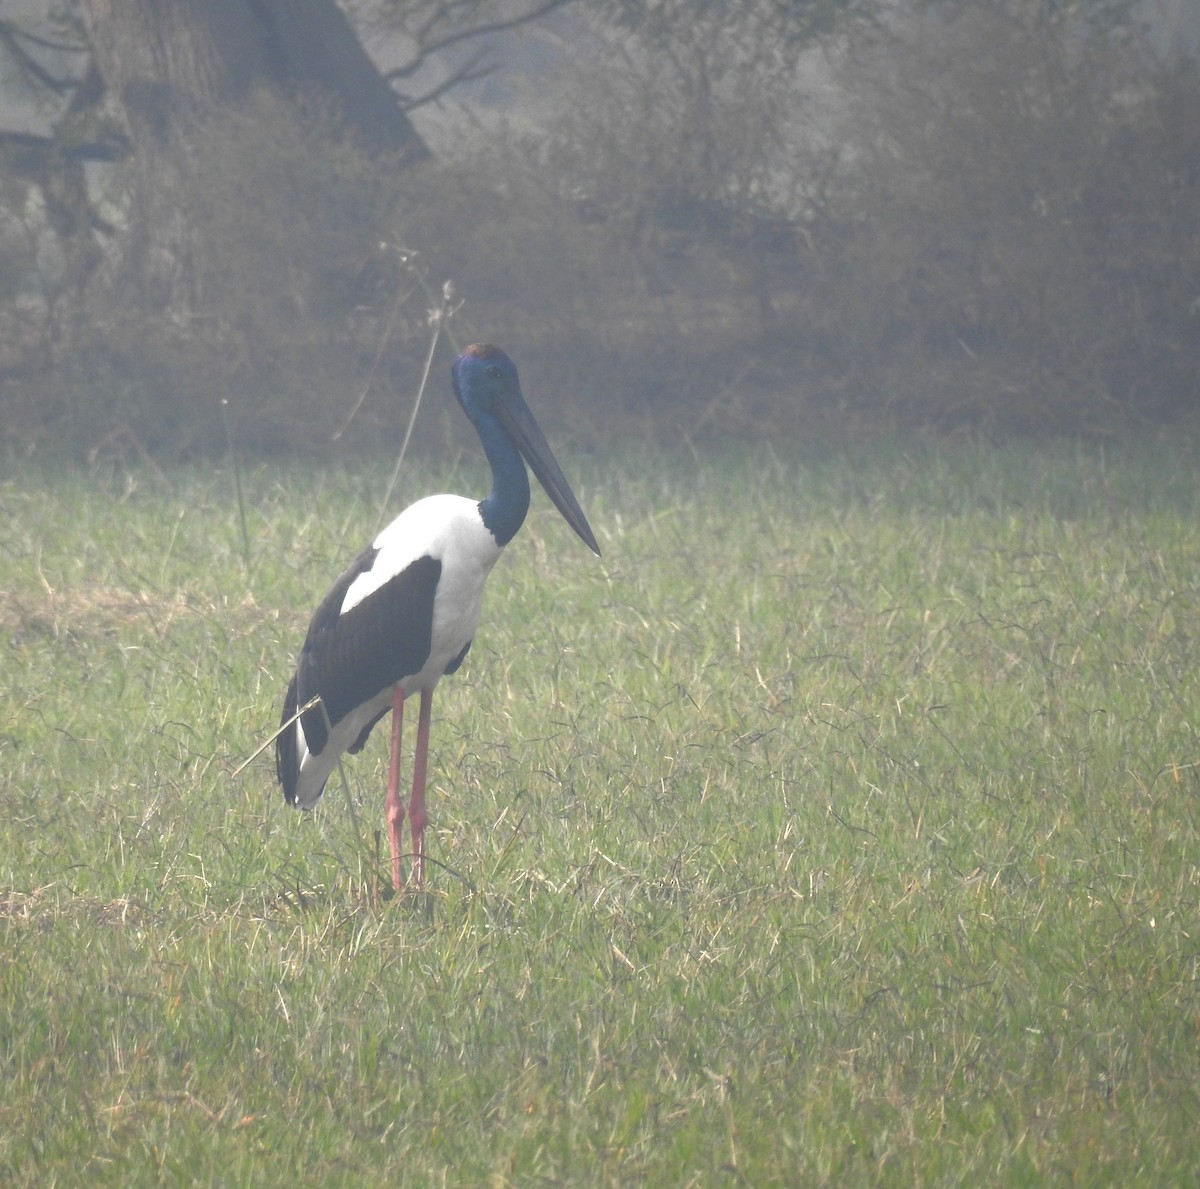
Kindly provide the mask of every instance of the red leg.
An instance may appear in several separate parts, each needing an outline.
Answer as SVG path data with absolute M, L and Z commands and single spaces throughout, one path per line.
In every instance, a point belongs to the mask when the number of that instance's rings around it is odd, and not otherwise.
M 414 851 L 414 886 L 419 889 L 424 886 L 424 862 L 425 858 L 424 831 L 427 820 L 425 800 L 427 760 L 431 714 L 432 690 L 426 688 L 421 694 L 414 762 L 411 796 L 408 811 Z
M 388 787 L 385 808 L 389 834 L 394 888 L 399 892 L 403 885 L 400 867 L 400 849 L 403 831 L 404 810 L 399 793 L 399 784 L 403 727 L 404 692 L 399 683 L 395 688 L 393 696 L 391 731 L 391 750 Z

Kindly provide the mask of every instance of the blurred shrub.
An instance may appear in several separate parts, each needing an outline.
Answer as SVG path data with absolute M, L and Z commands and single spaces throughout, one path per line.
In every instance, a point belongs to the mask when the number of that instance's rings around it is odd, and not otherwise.
M 860 414 L 945 427 L 969 425 L 1028 432 L 1106 433 L 1195 411 L 1200 373 L 1200 242 L 1195 214 L 1200 207 L 1200 71 L 1194 61 L 1155 71 L 1124 46 L 1005 14 L 1002 6 L 971 4 L 948 18 L 931 19 L 877 52 L 850 59 L 841 81 L 855 101 L 850 127 L 858 154 L 832 199 L 814 211 L 814 288 L 802 316 L 831 354 L 824 372 L 843 377 L 843 390 Z
M 779 368 L 775 353 L 779 338 L 792 332 L 787 310 L 806 283 L 799 195 L 809 183 L 805 99 L 797 89 L 794 48 L 779 39 L 771 5 L 694 7 L 666 30 L 653 25 L 640 37 L 596 28 L 597 53 L 573 58 L 559 93 L 569 97 L 547 121 L 548 133 L 525 158 L 577 218 L 604 237 L 611 279 L 589 314 L 588 332 L 605 347 L 595 372 L 616 380 L 601 406 L 623 433 L 750 434 L 768 432 L 759 398 L 766 389 L 783 397 L 791 425 L 798 423 L 797 376 Z

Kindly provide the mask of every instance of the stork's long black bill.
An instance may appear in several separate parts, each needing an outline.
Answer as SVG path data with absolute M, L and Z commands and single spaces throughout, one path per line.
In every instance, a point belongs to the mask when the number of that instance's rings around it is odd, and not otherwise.
M 585 544 L 599 557 L 600 551 L 593 532 L 570 486 L 562 472 L 539 426 L 524 401 L 519 398 L 514 401 L 498 402 L 496 411 L 504 427 L 544 489 L 560 513 Z

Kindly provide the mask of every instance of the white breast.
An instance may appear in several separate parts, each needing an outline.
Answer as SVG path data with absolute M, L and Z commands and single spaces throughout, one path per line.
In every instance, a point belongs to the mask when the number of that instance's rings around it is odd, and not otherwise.
M 443 563 L 435 598 L 430 657 L 421 672 L 405 682 L 406 695 L 434 686 L 448 665 L 473 638 L 480 618 L 485 581 L 503 551 L 481 519 L 478 502 L 461 496 L 442 494 L 424 498 L 407 508 L 375 537 L 374 545 L 379 552 L 370 570 L 358 577 L 348 589 L 341 608 L 343 614 L 419 558 L 427 555 Z

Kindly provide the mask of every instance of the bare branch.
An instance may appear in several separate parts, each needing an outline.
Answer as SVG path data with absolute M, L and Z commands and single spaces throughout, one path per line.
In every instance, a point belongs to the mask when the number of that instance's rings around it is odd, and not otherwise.
M 6 48 L 23 71 L 43 86 L 61 95 L 78 84 L 78 79 L 60 79 L 49 71 L 29 52 L 24 43 L 29 43 L 57 50 L 68 50 L 72 52 L 83 52 L 83 48 L 58 44 L 16 28 L 10 21 L 0 21 L 0 44 Z
M 59 52 L 78 53 L 82 54 L 88 52 L 88 46 L 82 41 L 70 42 L 56 39 L 15 27 L 12 22 L 0 20 L 0 26 L 12 35 L 39 47 Z
M 425 43 L 425 39 L 453 5 L 448 5 L 435 11 L 419 30 L 414 34 L 419 48 L 413 61 L 404 66 L 394 68 L 386 72 L 384 76 L 389 82 L 410 76 L 422 66 L 429 56 L 462 42 L 507 31 L 538 20 L 555 10 L 574 2 L 574 0 L 542 0 L 538 6 L 516 16 L 456 31 Z
M 493 65 L 482 65 L 486 53 L 480 50 L 465 66 L 458 70 L 436 87 L 422 95 L 404 99 L 405 110 L 410 110 L 438 100 L 444 94 L 455 87 L 480 80 L 493 74 L 497 68 Z

